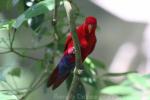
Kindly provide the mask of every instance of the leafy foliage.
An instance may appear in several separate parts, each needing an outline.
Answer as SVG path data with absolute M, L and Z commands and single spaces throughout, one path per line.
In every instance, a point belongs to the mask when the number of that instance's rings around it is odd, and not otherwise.
M 82 80 L 86 83 L 90 85 L 96 89 L 97 88 L 99 88 L 97 86 L 98 80 L 96 76 L 97 76 L 97 72 L 98 68 L 103 69 L 107 68 L 106 67 L 102 62 L 95 59 L 91 57 L 87 57 L 89 58 L 86 58 L 85 63 L 84 61 L 85 70 L 82 76 Z
M 12 76 L 20 77 L 21 73 L 21 69 L 18 67 L 13 68 L 10 72 L 9 70 L 8 74 L 10 74 Z
M 8 31 L 7 35 L 7 39 L 1 38 L 0 43 L 3 42 L 7 48 L 1 48 L 6 50 L 6 52 L 0 50 L 0 54 L 6 54 L 11 52 L 23 58 L 28 58 L 26 59 L 20 59 L 22 60 L 21 64 L 22 66 L 27 63 L 28 66 L 27 69 L 32 71 L 34 78 L 27 88 L 28 89 L 21 89 L 17 87 L 13 87 L 6 78 L 3 74 L 4 70 L 0 70 L 0 82 L 4 82 L 10 88 L 0 92 L 8 96 L 8 94 L 16 97 L 21 97 L 20 100 L 24 100 L 21 98 L 25 98 L 31 93 L 42 85 L 46 83 L 47 77 L 53 68 L 56 64 L 56 60 L 60 57 L 60 55 L 63 51 L 64 47 L 64 43 L 66 38 L 66 34 L 69 33 L 69 27 L 67 17 L 70 13 L 70 10 L 73 9 L 68 3 L 68 1 L 64 0 L 58 0 L 59 2 L 57 16 L 56 30 L 52 23 L 55 6 L 54 0 L 35 0 L 32 6 L 31 6 L 26 9 L 23 6 L 21 10 L 18 5 L 26 4 L 28 0 L 0 0 L 0 10 L 4 10 L 2 14 L 6 11 L 4 9 L 8 10 L 12 10 L 14 7 L 19 13 L 22 12 L 16 19 L 12 18 L 6 18 L 0 21 L 0 30 L 6 30 Z M 102 70 L 106 71 L 106 66 L 103 62 L 90 57 L 85 60 L 84 65 L 84 71 L 81 77 L 81 82 L 80 82 L 75 94 L 74 100 L 84 100 L 88 99 L 86 96 L 88 89 L 85 90 L 84 83 L 92 87 L 93 95 L 99 96 L 99 92 L 97 93 L 98 90 L 101 90 L 101 93 L 118 96 L 122 100 L 140 100 L 144 94 L 149 98 L 149 90 L 150 86 L 149 83 L 150 75 L 142 75 L 135 73 L 131 71 L 124 73 L 104 73 L 103 75 L 99 75 L 98 70 Z M 14 41 L 17 42 L 16 36 L 22 33 L 15 33 L 17 28 L 17 31 L 21 29 L 21 25 L 27 29 L 32 30 L 32 31 L 29 35 L 32 37 L 34 42 L 30 42 L 34 47 L 17 47 L 14 45 Z M 13 67 L 7 74 L 13 77 L 21 78 L 22 74 L 22 69 L 19 67 Z M 108 77 L 112 76 L 114 77 L 123 75 L 127 77 L 121 84 L 117 84 L 109 80 Z M 48 37 L 48 42 L 45 40 L 43 44 L 42 38 L 44 41 L 45 37 Z M 37 52 L 38 58 L 35 57 L 35 52 Z M 37 34 L 41 39 L 36 39 Z M 36 24 L 38 20 L 40 23 Z M 26 53 L 22 53 L 23 50 Z M 13 83 L 15 85 L 15 79 Z M 14 31 L 11 29 L 15 29 Z M 27 40 L 23 40 L 26 42 Z M 81 17 L 83 16 L 78 16 Z
M 150 95 L 149 92 L 150 85 L 149 84 L 150 79 L 148 77 L 144 77 L 148 75 L 144 75 L 144 76 L 137 73 L 132 73 L 127 75 L 127 80 L 125 80 L 120 84 L 106 87 L 101 90 L 101 93 L 112 95 L 115 95 L 119 97 L 123 100 L 130 100 L 134 98 L 137 98 L 137 100 L 142 100 L 139 98 L 141 98 L 145 97 L 150 98 L 149 95 Z
M 48 13 L 46 12 L 50 11 L 54 9 L 54 0 L 44 0 L 46 1 L 42 1 L 31 7 L 27 10 L 21 15 L 17 18 L 15 23 L 13 25 L 14 28 L 18 28 L 24 21 L 28 20 L 28 19 L 41 14 L 44 13 Z
M 11 21 L 3 22 L 4 21 L 0 22 L 0 30 L 9 30 L 12 25 L 14 24 L 15 20 L 9 20 Z

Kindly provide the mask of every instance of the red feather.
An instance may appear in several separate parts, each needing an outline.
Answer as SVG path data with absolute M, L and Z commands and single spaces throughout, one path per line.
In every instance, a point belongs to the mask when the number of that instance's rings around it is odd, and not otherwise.
M 68 76 L 70 73 L 66 73 L 68 74 L 64 76 L 60 79 L 57 79 L 56 82 L 55 80 L 53 84 L 55 85 L 52 86 L 52 90 L 56 89 Z
M 58 73 L 58 68 L 57 66 L 49 77 L 48 79 L 47 86 L 49 87 L 56 81 Z

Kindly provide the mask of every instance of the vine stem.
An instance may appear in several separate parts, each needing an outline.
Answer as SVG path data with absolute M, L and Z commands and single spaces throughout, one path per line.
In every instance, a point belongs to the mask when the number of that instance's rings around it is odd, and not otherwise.
M 82 62 L 80 47 L 79 40 L 76 33 L 76 26 L 75 22 L 77 18 L 77 16 L 78 10 L 76 6 L 73 10 L 72 8 L 70 12 L 69 16 L 70 15 L 68 19 L 69 19 L 70 30 L 72 33 L 72 38 L 74 42 L 75 53 L 76 63 L 75 62 L 74 76 L 72 81 L 71 86 L 69 90 L 69 92 L 67 96 L 66 100 L 73 100 L 77 87 L 80 81 L 80 74 L 82 74 L 78 72 L 81 71 L 83 69 Z M 70 4 L 73 8 L 73 2 L 70 0 L 67 1 L 71 3 Z

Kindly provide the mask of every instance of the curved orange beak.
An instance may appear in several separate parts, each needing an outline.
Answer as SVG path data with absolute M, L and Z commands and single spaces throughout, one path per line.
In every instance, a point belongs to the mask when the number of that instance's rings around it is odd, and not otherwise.
M 88 32 L 91 33 L 93 27 L 90 23 L 88 26 Z

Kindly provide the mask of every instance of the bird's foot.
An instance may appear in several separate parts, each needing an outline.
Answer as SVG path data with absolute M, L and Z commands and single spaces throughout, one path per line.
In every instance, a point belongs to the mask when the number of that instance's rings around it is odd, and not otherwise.
M 83 69 L 79 69 L 75 68 L 74 73 L 78 75 L 82 75 L 84 70 Z

